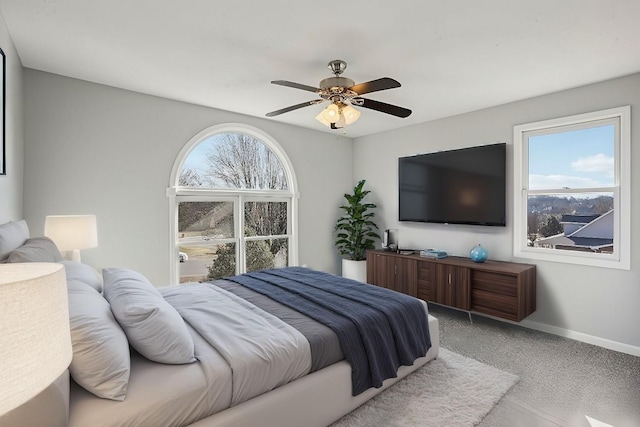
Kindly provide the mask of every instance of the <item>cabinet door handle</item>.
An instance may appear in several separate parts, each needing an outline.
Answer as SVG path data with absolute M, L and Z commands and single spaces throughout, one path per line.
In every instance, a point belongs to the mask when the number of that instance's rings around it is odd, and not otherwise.
M 394 275 L 397 275 L 397 265 L 394 264 Z
M 451 277 L 451 273 L 449 273 L 448 276 L 448 283 L 450 286 L 452 282 Z

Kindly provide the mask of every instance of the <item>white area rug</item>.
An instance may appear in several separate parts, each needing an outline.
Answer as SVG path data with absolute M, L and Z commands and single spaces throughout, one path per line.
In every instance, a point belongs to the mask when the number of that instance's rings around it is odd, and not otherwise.
M 444 427 L 473 426 L 479 423 L 482 419 L 504 395 L 519 380 L 517 376 L 455 353 L 441 347 L 439 357 L 405 378 L 333 424 L 329 427 L 410 427 Z

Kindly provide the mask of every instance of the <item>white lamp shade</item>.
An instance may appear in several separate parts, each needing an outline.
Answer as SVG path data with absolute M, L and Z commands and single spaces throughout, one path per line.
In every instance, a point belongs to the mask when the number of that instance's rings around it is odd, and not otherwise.
M 327 126 L 329 126 L 332 124 L 324 118 L 324 109 L 314 118 L 318 121 L 323 124 Z
M 45 218 L 44 235 L 52 239 L 60 251 L 69 251 L 93 248 L 98 246 L 97 228 L 95 215 L 52 215 Z
M 324 109 L 322 114 L 323 114 L 324 119 L 330 123 L 335 123 L 339 120 L 340 116 L 340 110 L 337 104 L 332 103 Z
M 353 123 L 359 119 L 361 114 L 360 111 L 359 111 L 350 105 L 346 105 L 342 110 L 342 114 L 345 116 L 346 125 L 349 125 Z
M 354 108 L 350 105 L 346 105 L 342 104 L 342 108 L 334 103 L 332 103 L 320 112 L 315 118 L 324 125 L 329 126 L 334 125 L 334 128 L 342 128 L 353 123 L 359 119 L 361 115 L 360 111 Z
M 56 380 L 70 364 L 72 353 L 70 334 L 66 278 L 63 265 L 55 263 L 12 263 L 0 265 L 0 416 L 21 405 L 40 393 Z

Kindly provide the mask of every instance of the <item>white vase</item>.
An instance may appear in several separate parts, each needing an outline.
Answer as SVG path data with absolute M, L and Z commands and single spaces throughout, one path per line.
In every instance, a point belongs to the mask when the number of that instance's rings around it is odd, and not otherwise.
M 366 260 L 358 261 L 347 259 L 342 259 L 342 277 L 360 281 L 362 282 L 366 282 Z

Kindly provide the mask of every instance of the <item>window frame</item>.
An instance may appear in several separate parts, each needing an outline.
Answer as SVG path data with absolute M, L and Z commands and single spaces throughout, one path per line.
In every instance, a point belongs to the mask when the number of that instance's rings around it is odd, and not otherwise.
M 513 153 L 514 165 L 513 169 L 514 183 L 513 190 L 514 210 L 513 251 L 514 257 L 600 267 L 630 270 L 631 251 L 630 238 L 630 148 L 631 144 L 630 123 L 630 105 L 514 126 L 513 133 L 514 148 Z M 589 127 L 603 121 L 612 121 L 615 126 L 614 171 L 614 185 L 610 187 L 594 188 L 554 189 L 529 190 L 528 137 L 544 134 L 551 134 L 555 128 L 560 132 Z M 591 253 L 576 251 L 567 251 L 538 247 L 527 246 L 527 209 L 529 195 L 544 194 L 569 194 L 593 192 L 614 192 L 614 254 Z
M 177 239 L 178 231 L 178 206 L 181 201 L 231 201 L 234 205 L 234 238 L 228 239 L 221 239 L 212 243 L 223 243 L 234 242 L 236 250 L 236 273 L 245 270 L 245 256 L 240 256 L 241 252 L 245 250 L 247 240 L 265 240 L 271 238 L 288 238 L 288 265 L 298 265 L 298 202 L 299 196 L 296 177 L 290 160 L 281 146 L 269 135 L 257 128 L 242 123 L 227 123 L 208 127 L 191 138 L 184 146 L 176 158 L 171 173 L 169 186 L 166 192 L 169 202 L 170 217 L 169 221 L 170 243 L 169 251 L 170 271 L 170 284 L 176 284 L 180 283 L 179 270 L 179 247 Z M 242 133 L 250 136 L 266 145 L 279 159 L 287 176 L 288 190 L 217 189 L 195 188 L 178 186 L 180 173 L 187 158 L 193 149 L 207 138 L 223 133 Z M 244 202 L 287 202 L 288 225 L 286 235 L 267 236 L 244 236 Z

